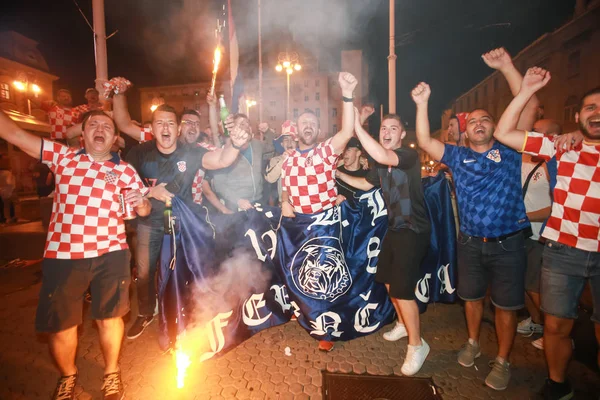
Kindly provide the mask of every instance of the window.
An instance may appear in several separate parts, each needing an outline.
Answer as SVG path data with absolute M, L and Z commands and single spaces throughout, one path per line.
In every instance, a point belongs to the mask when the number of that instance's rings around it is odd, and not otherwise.
M 320 80 L 316 79 L 318 80 L 315 80 L 315 86 L 318 87 L 320 86 Z
M 296 120 L 298 118 L 299 114 L 299 112 L 297 108 L 294 108 L 293 111 L 293 116 Z
M 0 83 L 0 99 L 3 100 L 10 100 L 11 98 L 10 89 L 10 85 L 5 83 Z
M 579 50 L 570 54 L 568 58 L 567 71 L 567 77 L 571 78 L 572 77 L 579 75 L 580 71 L 580 52 Z
M 271 100 L 269 103 L 271 107 L 275 107 L 276 105 L 276 101 Z
M 334 124 L 332 128 L 332 133 L 335 134 L 338 132 L 337 125 L 338 124 Z
M 309 86 L 309 82 L 310 81 L 306 80 L 304 82 L 304 87 L 308 87 Z
M 307 95 L 306 94 L 304 98 L 305 102 L 308 102 L 309 100 L 309 96 Z
M 564 112 L 564 122 L 575 122 L 575 114 L 577 111 L 578 104 L 578 100 L 577 97 L 573 96 L 569 96 L 566 101 L 565 103 Z
M 315 111 L 315 113 L 317 117 L 320 117 L 320 108 L 316 108 Z
M 316 92 L 315 96 L 315 100 L 318 101 L 320 100 L 320 92 Z
M 276 121 L 276 116 L 271 116 L 269 117 L 270 121 Z
M 337 117 L 338 114 L 337 109 L 338 108 L 333 108 L 332 111 L 332 117 Z

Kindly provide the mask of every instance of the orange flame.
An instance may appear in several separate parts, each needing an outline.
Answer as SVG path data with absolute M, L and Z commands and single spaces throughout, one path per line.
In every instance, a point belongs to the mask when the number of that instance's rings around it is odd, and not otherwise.
M 177 345 L 177 349 L 175 351 L 175 360 L 177 371 L 177 388 L 182 388 L 184 387 L 186 372 L 187 368 L 191 365 L 191 360 L 189 355 L 182 350 L 180 345 Z
M 219 47 L 218 46 L 215 50 L 214 55 L 214 63 L 213 74 L 216 74 L 218 70 L 218 68 L 221 58 L 221 51 Z

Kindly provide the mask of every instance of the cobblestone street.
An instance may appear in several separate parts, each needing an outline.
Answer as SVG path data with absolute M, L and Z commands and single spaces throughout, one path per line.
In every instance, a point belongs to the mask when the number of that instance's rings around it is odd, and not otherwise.
M 176 389 L 173 357 L 162 354 L 157 343 L 157 324 L 155 321 L 138 340 L 125 340 L 122 351 L 121 364 L 127 399 L 321 399 L 322 370 L 381 375 L 399 375 L 406 348 L 406 338 L 393 344 L 382 339 L 381 331 L 364 338 L 338 344 L 332 353 L 324 353 L 317 351 L 317 344 L 297 323 L 293 322 L 261 332 L 221 358 L 191 364 L 184 389 Z M 543 384 L 545 373 L 544 354 L 529 344 L 533 338 L 517 337 L 512 357 L 512 382 L 505 392 L 495 392 L 483 384 L 489 370 L 488 363 L 496 352 L 496 341 L 492 324 L 484 321 L 481 340 L 483 353 L 473 368 L 463 368 L 456 361 L 456 354 L 466 339 L 462 306 L 436 304 L 424 314 L 422 322 L 424 337 L 431 346 L 431 353 L 418 376 L 431 377 L 442 392 L 444 399 L 526 399 Z M 0 304 L 0 399 L 48 399 L 59 375 L 52 364 L 44 337 L 36 336 L 33 323 L 39 288 L 39 263 L 22 269 L 0 271 L 2 300 Z M 78 399 L 99 399 L 103 364 L 96 328 L 87 315 L 81 330 L 77 363 L 80 373 L 77 391 Z M 575 360 L 568 371 L 580 399 L 596 399 L 600 389 L 600 379 L 597 372 Z M 285 347 L 291 347 L 291 356 L 284 355 Z

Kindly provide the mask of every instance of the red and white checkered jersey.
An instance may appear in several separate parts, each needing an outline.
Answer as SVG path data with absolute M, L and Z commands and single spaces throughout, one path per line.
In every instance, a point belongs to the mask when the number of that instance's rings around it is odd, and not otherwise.
M 548 160 L 555 156 L 557 161 L 557 183 L 553 193 L 554 202 L 552 206 L 552 211 L 542 235 L 544 237 L 582 250 L 596 252 L 600 252 L 600 145 L 585 142 L 568 152 L 556 152 L 552 139 L 539 133 L 533 132 L 528 132 L 523 148 L 524 152 L 541 157 Z
M 140 127 L 140 134 L 139 143 L 140 143 L 152 140 L 154 137 L 152 133 L 152 129 L 149 127 Z
M 202 204 L 202 182 L 205 176 L 205 172 L 203 169 L 199 169 L 196 173 L 191 188 L 193 201 L 198 204 Z M 201 147 L 206 149 L 210 151 L 213 151 L 217 149 L 217 147 L 213 145 L 206 142 L 197 143 L 197 147 Z
M 56 142 L 43 140 L 41 151 L 41 161 L 47 165 L 55 175 L 55 196 L 44 255 L 45 258 L 71 259 L 79 259 L 97 257 L 109 252 L 127 249 L 125 228 L 120 207 L 119 194 L 123 188 L 143 189 L 144 185 L 134 168 L 115 154 L 111 160 L 96 162 L 83 150 L 76 151 Z
M 289 199 L 296 212 L 308 214 L 318 213 L 334 206 L 336 201 L 337 193 L 335 182 L 335 172 L 339 155 L 335 152 L 331 138 L 304 153 L 297 150 L 284 161 L 282 167 L 282 190 L 287 191 Z
M 63 107 L 54 102 L 43 102 L 40 107 L 47 113 L 49 122 L 51 126 L 51 139 L 66 139 L 66 135 L 67 129 L 74 124 L 79 123 L 83 114 L 89 110 L 88 106 L 84 105 L 72 108 L 67 107 Z

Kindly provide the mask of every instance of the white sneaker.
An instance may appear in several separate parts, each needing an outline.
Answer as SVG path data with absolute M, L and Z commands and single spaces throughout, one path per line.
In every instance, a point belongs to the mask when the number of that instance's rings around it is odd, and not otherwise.
M 421 338 L 422 344 L 421 346 L 414 346 L 408 345 L 408 349 L 406 355 L 406 357 L 401 369 L 401 373 L 405 376 L 411 376 L 419 372 L 422 366 L 430 351 L 430 348 L 423 338 Z
M 396 341 L 408 336 L 406 329 L 404 324 L 396 323 L 394 327 L 390 331 L 386 332 L 383 334 L 383 338 L 388 341 Z
M 528 318 L 520 322 L 517 327 L 517 332 L 524 335 L 528 335 L 530 336 L 535 333 L 543 333 L 543 325 L 534 323 L 531 317 Z
M 538 339 L 533 341 L 532 342 L 531 344 L 536 348 L 540 350 L 544 350 L 543 337 L 542 337 Z

